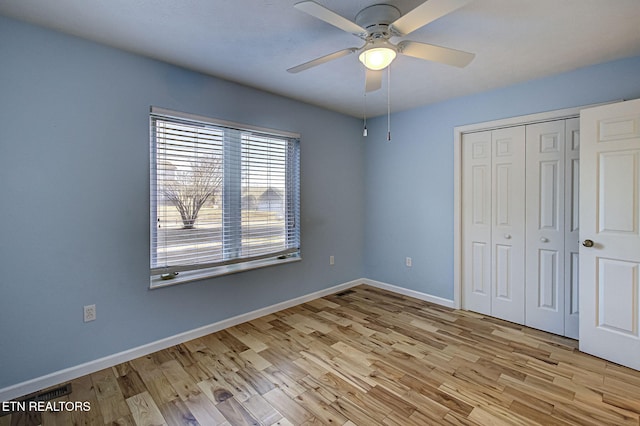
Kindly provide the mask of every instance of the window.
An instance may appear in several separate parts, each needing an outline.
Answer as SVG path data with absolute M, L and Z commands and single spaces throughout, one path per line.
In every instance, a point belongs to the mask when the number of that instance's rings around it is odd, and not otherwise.
M 262 129 L 152 107 L 150 118 L 151 150 L 150 196 L 151 214 L 151 288 L 241 271 L 300 259 L 299 196 L 299 135 Z

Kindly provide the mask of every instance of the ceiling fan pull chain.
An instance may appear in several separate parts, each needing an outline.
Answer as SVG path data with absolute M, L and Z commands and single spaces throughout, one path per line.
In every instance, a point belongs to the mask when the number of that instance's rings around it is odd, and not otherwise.
M 365 87 L 363 105 L 363 120 L 364 124 L 363 131 L 363 137 L 367 137 L 368 135 L 367 125 L 366 106 L 366 99 L 367 101 L 366 92 L 367 94 L 366 87 L 366 70 L 365 73 Z
M 390 116 L 390 66 L 388 66 L 387 69 L 387 122 L 388 126 L 387 141 L 391 141 L 391 132 L 390 123 L 391 125 Z

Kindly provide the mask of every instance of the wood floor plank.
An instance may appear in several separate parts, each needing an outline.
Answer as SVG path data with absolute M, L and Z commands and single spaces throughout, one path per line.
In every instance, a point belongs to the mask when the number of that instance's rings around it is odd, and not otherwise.
M 567 421 L 557 418 L 552 415 L 552 412 L 548 413 L 543 412 L 531 406 L 520 401 L 516 400 L 509 407 L 509 411 L 519 415 L 537 424 L 548 426 L 561 426 L 570 425 Z
M 482 425 L 503 426 L 514 426 L 512 425 L 525 426 L 537 425 L 540 424 L 530 419 L 522 419 L 514 413 L 510 415 L 501 410 L 499 410 L 492 406 L 484 407 L 486 406 L 476 406 L 472 411 L 468 417 L 469 419 Z
M 347 418 L 333 407 L 332 407 L 330 402 L 323 398 L 320 393 L 312 391 L 307 391 L 295 398 L 296 402 L 306 409 L 315 416 L 315 418 L 323 424 L 334 425 L 342 425 L 347 422 Z
M 95 424 L 102 421 L 103 417 L 100 408 L 96 395 L 93 383 L 90 376 L 83 376 L 73 380 L 71 383 L 73 394 L 73 399 L 70 400 L 80 401 L 89 403 L 90 410 L 76 410 L 72 412 L 72 419 L 74 424 L 81 425 L 86 425 Z
M 167 424 L 171 426 L 198 426 L 199 424 L 195 417 L 188 408 L 184 401 L 178 399 L 164 404 L 158 407 Z
M 264 425 L 270 425 L 282 420 L 283 416 L 260 395 L 255 395 L 244 402 L 244 406 L 254 417 L 257 420 Z
M 116 378 L 111 369 L 107 369 L 96 372 L 90 375 L 93 383 L 99 407 L 105 423 L 112 422 L 130 413 L 130 412 Z
M 154 426 L 165 425 L 167 424 L 159 409 L 149 393 L 145 391 L 139 394 L 126 399 L 128 405 L 135 422 L 139 426 Z
M 278 388 L 275 388 L 262 396 L 279 412 L 289 421 L 295 424 L 303 424 L 315 418 L 312 414 L 293 400 Z
M 428 408 L 431 410 L 443 411 L 443 416 L 450 411 L 454 411 L 468 417 L 474 406 L 450 394 L 438 389 L 439 384 L 435 386 L 422 380 L 419 380 L 407 375 L 401 381 L 411 387 L 411 391 L 408 392 L 406 397 L 408 401 L 415 402 L 416 407 Z M 415 393 L 424 396 L 424 398 L 418 398 Z
M 264 341 L 264 339 L 259 339 L 252 335 L 242 330 L 238 327 L 234 327 L 227 330 L 230 334 L 255 352 L 259 352 L 269 347 Z
M 381 386 L 374 386 L 366 395 L 381 404 L 400 414 L 405 415 L 407 418 L 416 408 L 413 404 L 404 399 L 403 397 L 396 394 Z
M 236 373 L 245 383 L 256 391 L 260 396 L 276 387 L 276 384 L 273 383 L 259 371 L 250 366 L 246 366 L 246 367 L 237 371 Z
M 250 412 L 233 397 L 217 404 L 216 408 L 218 409 L 231 425 L 238 426 L 258 425 L 258 421 L 254 418 Z
M 90 402 L 92 410 L 67 413 L 14 413 L 0 418 L 0 426 L 24 426 L 53 424 L 102 425 L 248 425 L 414 425 L 640 425 L 640 372 L 579 352 L 576 341 L 471 312 L 459 311 L 361 284 L 347 292 L 320 298 L 72 380 L 72 392 L 65 400 Z
M 273 365 L 267 360 L 255 351 L 253 349 L 249 349 L 239 354 L 241 358 L 248 362 L 250 366 L 259 371 L 263 370 Z
M 200 425 L 212 425 L 229 426 L 231 425 L 217 408 L 216 405 L 203 394 L 199 394 L 195 395 L 190 395 L 188 399 L 184 402 L 188 409 Z
M 234 397 L 239 401 L 245 401 L 253 395 L 257 394 L 256 390 L 239 375 L 235 372 L 227 372 L 215 372 L 213 380 L 222 385 L 225 389 L 230 390 Z
M 117 381 L 125 399 L 143 392 L 146 390 L 146 387 L 136 370 L 133 369 L 118 377 L 117 376 Z
M 294 398 L 306 391 L 306 389 L 295 380 L 287 375 L 287 374 L 274 367 L 268 367 L 261 372 L 262 375 L 269 380 L 277 388 L 286 393 L 289 397 Z M 305 377 L 303 376 L 299 378 Z
M 346 398 L 342 398 L 342 397 L 331 403 L 331 406 L 337 411 L 357 425 L 378 425 L 383 423 L 375 419 L 375 414 L 365 410 L 365 408 L 358 405 Z
M 145 385 L 145 386 L 158 405 L 169 402 L 179 397 L 163 373 L 161 367 L 156 363 L 152 357 L 148 356 L 135 359 L 129 362 L 138 374 Z
M 182 401 L 188 399 L 191 394 L 196 394 L 200 392 L 193 377 L 187 373 L 179 362 L 175 359 L 163 363 L 161 366 L 162 372 Z

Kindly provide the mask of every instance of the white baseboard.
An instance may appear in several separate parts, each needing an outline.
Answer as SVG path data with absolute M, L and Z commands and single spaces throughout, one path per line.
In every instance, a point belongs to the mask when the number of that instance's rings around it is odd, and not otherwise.
M 394 285 L 369 279 L 363 278 L 359 282 L 375 287 L 414 298 L 450 308 L 455 308 L 454 300 L 447 299 L 408 289 Z
M 134 348 L 62 370 L 7 387 L 0 389 L 0 401 L 7 401 L 89 374 L 168 348 L 239 324 L 304 303 L 322 297 L 362 284 L 364 280 L 358 279 L 282 302 L 230 318 L 153 342 Z
M 363 278 L 341 284 L 279 303 L 233 317 L 211 324 L 137 347 L 78 365 L 4 388 L 0 389 L 0 401 L 7 401 L 89 374 L 189 341 L 233 326 L 276 312 L 322 297 L 342 291 L 361 284 L 365 284 L 440 305 L 453 308 L 454 301 L 385 283 Z

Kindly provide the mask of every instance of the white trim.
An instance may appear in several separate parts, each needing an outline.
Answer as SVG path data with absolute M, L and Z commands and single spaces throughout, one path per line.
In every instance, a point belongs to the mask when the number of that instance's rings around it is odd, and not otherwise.
M 6 401 L 50 387 L 107 368 L 195 339 L 254 319 L 273 313 L 362 284 L 367 281 L 363 279 L 357 279 L 279 303 L 242 314 L 208 325 L 191 330 L 134 348 L 52 373 L 4 388 L 0 389 L 0 401 Z
M 453 308 L 462 309 L 462 219 L 461 189 L 462 147 L 462 134 L 537 123 L 579 117 L 581 109 L 612 103 L 620 101 L 608 102 L 581 106 L 520 116 L 497 120 L 454 127 L 454 293 Z
M 188 270 L 181 272 L 176 278 L 168 280 L 163 280 L 160 274 L 150 276 L 150 284 L 149 289 L 153 290 L 210 278 L 216 277 L 257 269 L 301 261 L 302 257 L 296 253 L 295 257 L 289 257 L 282 259 L 272 257 L 264 259 L 260 259 L 232 264 L 224 265 L 203 269 Z
M 496 120 L 471 124 L 455 127 L 453 131 L 460 134 L 511 127 L 542 122 L 558 120 L 570 118 L 579 117 L 581 110 L 603 104 L 591 104 L 588 105 L 563 109 L 512 117 Z
M 439 297 L 409 289 L 386 283 L 365 278 L 359 281 L 365 284 L 374 287 L 390 291 L 395 293 L 400 294 L 449 308 L 454 308 L 454 301 L 452 300 Z
M 461 190 L 462 183 L 461 178 L 462 156 L 461 149 L 462 133 L 457 126 L 454 130 L 454 234 L 454 272 L 453 276 L 454 292 L 454 297 L 453 304 L 456 309 L 461 309 L 461 293 L 462 281 L 461 277 L 462 267 L 462 257 L 461 253 L 462 247 L 462 237 L 461 232 L 462 228 L 461 219 L 462 221 Z
M 159 107 L 151 106 L 150 109 L 150 113 L 156 115 L 206 123 L 217 126 L 232 128 L 247 131 L 252 131 L 260 133 L 265 133 L 288 138 L 300 139 L 300 134 L 295 132 L 267 128 L 241 123 L 210 117 L 184 112 L 171 110 Z

